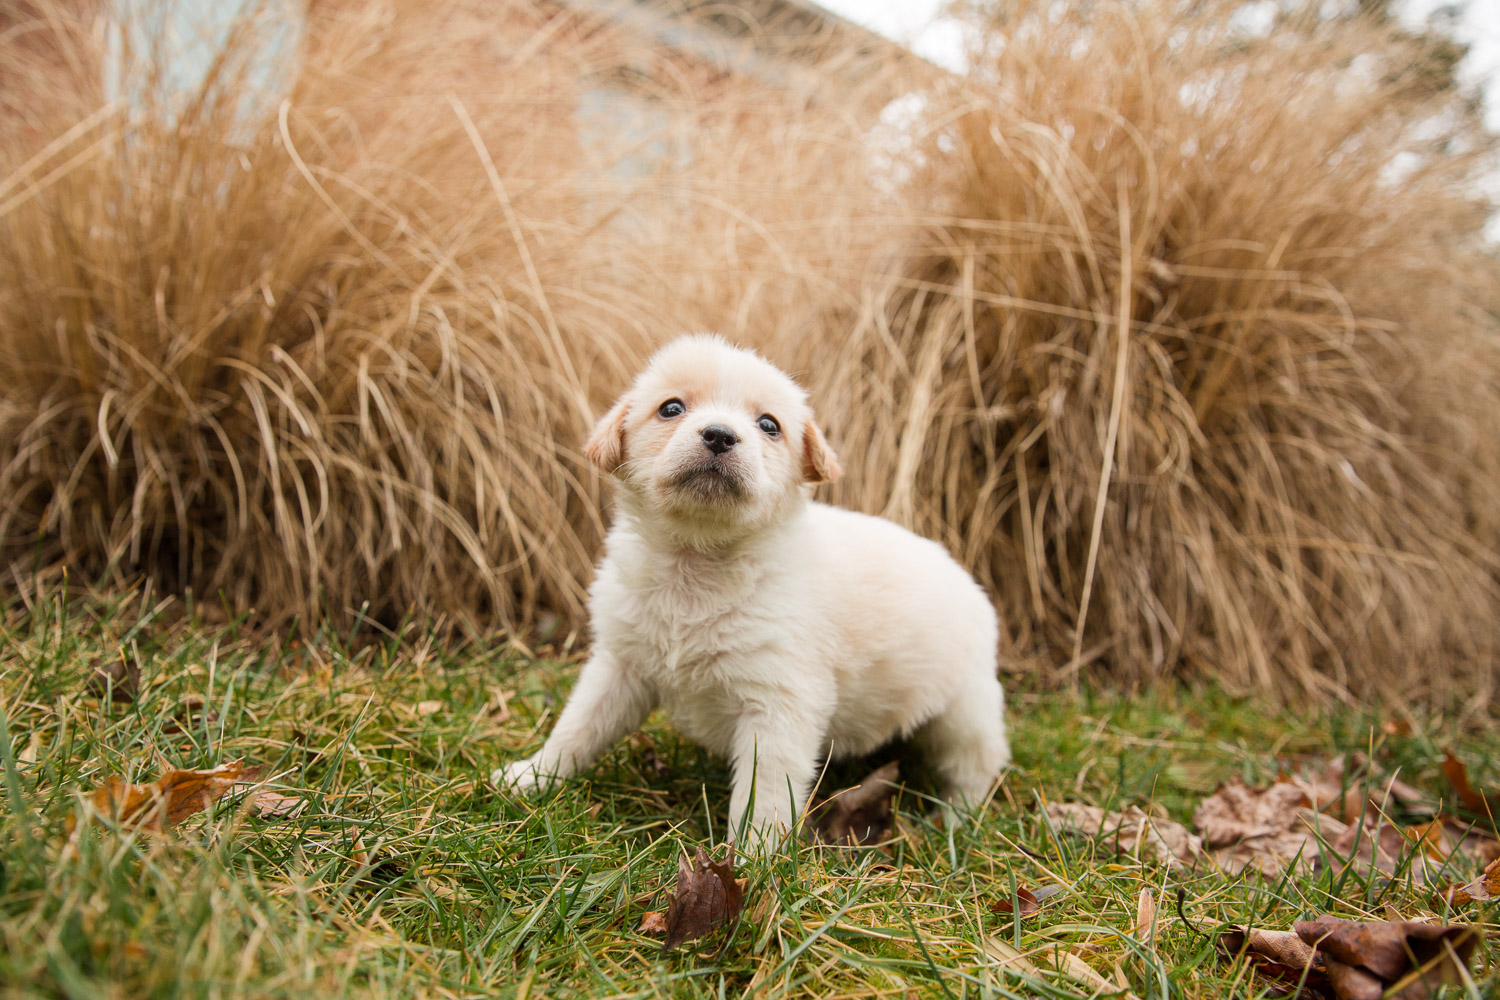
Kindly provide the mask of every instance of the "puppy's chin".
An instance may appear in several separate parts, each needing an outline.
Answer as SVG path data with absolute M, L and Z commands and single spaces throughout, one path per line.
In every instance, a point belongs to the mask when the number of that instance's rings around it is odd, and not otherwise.
M 667 491 L 673 498 L 713 507 L 741 505 L 748 500 L 748 492 L 739 475 L 732 470 L 716 463 L 709 463 L 675 473 L 665 485 Z

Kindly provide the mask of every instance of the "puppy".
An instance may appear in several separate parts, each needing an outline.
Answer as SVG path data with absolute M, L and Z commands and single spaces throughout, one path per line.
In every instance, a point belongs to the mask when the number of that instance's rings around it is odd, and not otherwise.
M 978 804 L 1010 759 L 997 666 L 998 620 L 986 594 L 943 548 L 890 522 L 811 501 L 811 485 L 835 480 L 842 472 L 799 387 L 774 365 L 713 335 L 681 337 L 660 351 L 599 423 L 586 447 L 586 457 L 619 479 L 618 511 L 591 593 L 593 652 L 550 737 L 536 755 L 495 771 L 492 781 L 526 790 L 586 768 L 660 704 L 686 735 L 733 762 L 730 825 L 756 839 L 792 825 L 805 804 L 823 757 L 864 755 L 893 738 L 918 734 L 946 785 L 948 797 Z

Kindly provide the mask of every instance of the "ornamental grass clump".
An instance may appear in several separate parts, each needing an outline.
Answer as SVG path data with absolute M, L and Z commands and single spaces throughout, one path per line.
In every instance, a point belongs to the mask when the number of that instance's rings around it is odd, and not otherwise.
M 850 473 L 843 498 L 908 523 L 950 545 L 995 591 L 1022 654 L 1034 654 L 1056 679 L 1073 682 L 1084 672 L 1134 686 L 1168 676 L 1212 679 L 1292 697 L 1427 691 L 1482 699 L 1493 685 L 1500 480 L 1488 445 L 1500 407 L 1493 254 L 1480 241 L 1487 212 L 1475 181 L 1493 162 L 1494 146 L 1465 97 L 1441 83 L 1432 47 L 1374 19 L 1287 17 L 1252 31 L 1225 5 L 998 6 L 969 75 L 928 93 L 924 123 L 906 159 L 920 200 L 909 236 L 852 315 L 844 364 L 808 366 Z

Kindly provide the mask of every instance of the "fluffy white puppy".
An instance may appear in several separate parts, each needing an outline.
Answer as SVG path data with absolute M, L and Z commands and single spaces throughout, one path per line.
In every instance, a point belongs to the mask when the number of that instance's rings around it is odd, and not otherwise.
M 662 704 L 682 733 L 733 761 L 730 823 L 758 837 L 792 824 L 803 807 L 824 756 L 864 755 L 890 739 L 917 733 L 952 797 L 978 802 L 1010 759 L 997 676 L 997 619 L 987 595 L 942 547 L 888 521 L 812 502 L 811 484 L 833 481 L 841 472 L 799 386 L 763 358 L 708 335 L 679 338 L 661 351 L 596 426 L 586 456 L 619 479 L 618 511 L 591 593 L 594 650 L 550 737 L 535 756 L 495 771 L 493 781 L 526 789 L 585 768 Z

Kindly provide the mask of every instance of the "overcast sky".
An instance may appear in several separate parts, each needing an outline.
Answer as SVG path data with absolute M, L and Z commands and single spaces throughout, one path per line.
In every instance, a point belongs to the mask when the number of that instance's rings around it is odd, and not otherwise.
M 960 68 L 963 48 L 961 32 L 956 21 L 939 17 L 942 0 L 817 0 L 823 7 L 905 44 L 932 61 L 951 68 Z M 1468 0 L 1463 5 L 1457 28 L 1458 38 L 1472 47 L 1461 71 L 1461 78 L 1466 84 L 1477 83 L 1484 87 L 1486 94 L 1486 120 L 1492 130 L 1500 132 L 1500 0 Z M 1406 0 L 1401 5 L 1407 18 L 1417 24 L 1432 10 L 1453 5 L 1450 0 Z

